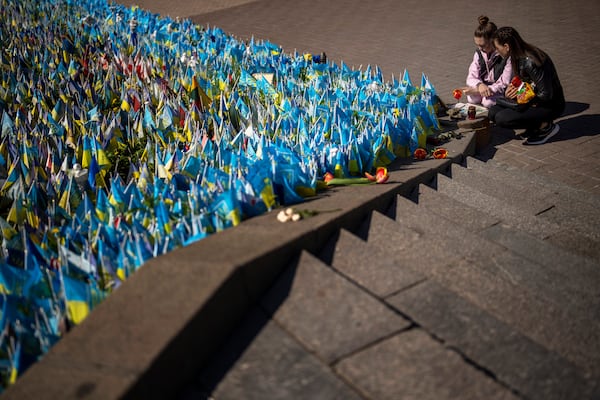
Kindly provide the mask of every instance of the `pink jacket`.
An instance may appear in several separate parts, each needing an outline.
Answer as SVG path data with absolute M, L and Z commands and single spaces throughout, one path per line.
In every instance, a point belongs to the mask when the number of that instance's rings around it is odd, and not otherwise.
M 510 60 L 509 58 L 500 77 L 494 77 L 493 68 L 488 68 L 487 74 L 484 75 L 484 79 L 489 82 L 495 82 L 489 86 L 490 90 L 496 95 L 503 94 L 512 77 L 512 68 Z M 483 81 L 479 78 L 480 74 L 479 54 L 475 51 L 473 59 L 469 67 L 468 74 L 466 81 L 466 84 L 471 87 L 475 87 Z M 491 62 L 495 56 L 500 57 L 500 56 L 495 50 L 489 59 L 485 52 L 481 52 L 487 65 L 485 66 L 490 66 Z

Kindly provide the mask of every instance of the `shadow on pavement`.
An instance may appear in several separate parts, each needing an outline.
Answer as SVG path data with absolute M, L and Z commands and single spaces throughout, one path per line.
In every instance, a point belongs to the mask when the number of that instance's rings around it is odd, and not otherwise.
M 549 140 L 548 143 L 557 142 L 575 139 L 584 136 L 594 136 L 600 134 L 600 115 L 596 114 L 580 115 L 576 115 L 586 111 L 591 106 L 587 103 L 573 102 L 567 102 L 565 108 L 562 118 L 558 123 L 561 129 L 558 134 Z M 483 161 L 487 161 L 493 158 L 497 151 L 497 147 L 513 140 L 520 140 L 516 130 L 512 129 L 491 126 L 492 140 L 489 146 L 477 152 L 476 158 Z M 567 118 L 563 118 L 573 115 L 577 116 Z
M 270 317 L 283 303 L 289 295 L 301 257 L 295 257 L 283 271 L 272 288 L 268 291 L 269 295 L 267 300 L 264 296 L 248 313 L 229 337 L 225 339 L 224 343 L 201 369 L 199 373 L 176 397 L 180 400 L 206 400 L 213 399 L 213 394 L 225 377 L 247 352 L 252 352 L 249 363 L 261 358 L 255 354 L 261 352 L 262 346 L 256 346 L 257 337 L 266 329 L 267 333 L 261 335 L 274 340 L 278 340 L 270 332 L 274 329 L 268 325 L 273 324 Z M 250 348 L 252 344 L 256 344 L 254 348 Z
M 600 134 L 600 114 L 590 114 L 588 115 L 580 115 L 559 121 L 561 129 L 558 134 L 549 140 L 549 142 L 555 142 L 569 140 L 585 136 L 594 136 Z
M 590 105 L 586 103 L 574 102 L 566 102 L 565 109 L 562 115 L 562 117 L 578 114 L 589 109 Z
M 516 140 L 520 140 L 516 133 L 514 129 L 503 128 L 495 126 L 491 126 L 490 130 L 492 138 L 490 144 L 484 148 L 477 151 L 476 158 L 482 161 L 487 161 L 493 158 L 497 151 L 497 147 L 510 141 Z

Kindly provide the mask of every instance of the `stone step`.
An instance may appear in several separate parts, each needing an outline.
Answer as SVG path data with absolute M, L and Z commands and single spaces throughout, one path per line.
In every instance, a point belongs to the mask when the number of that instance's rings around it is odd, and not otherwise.
M 544 241 L 500 223 L 494 223 L 495 219 L 426 186 L 419 185 L 418 201 L 419 207 L 424 207 L 432 214 L 444 217 L 472 232 L 478 232 L 481 237 L 503 246 L 531 262 L 524 264 L 537 266 L 537 271 L 530 278 L 540 282 L 544 281 L 549 287 L 559 287 L 556 294 L 558 303 L 564 303 L 560 296 L 571 296 L 574 304 L 583 311 L 589 310 L 593 316 L 600 316 L 600 269 L 594 260 L 573 253 L 555 246 L 551 243 Z
M 593 318 L 600 320 L 600 269 L 596 260 L 567 251 L 547 241 L 542 241 L 524 232 L 517 231 L 503 224 L 497 224 L 480 232 L 484 238 L 502 245 L 524 258 L 542 267 L 538 279 L 548 280 L 548 285 L 561 286 L 569 290 L 564 294 L 574 297 L 573 303 L 577 304 Z
M 405 212 L 400 216 L 396 215 L 396 220 L 401 224 L 416 230 L 426 230 L 432 235 L 436 235 L 447 251 L 461 256 L 478 264 L 483 268 L 487 268 L 493 273 L 498 273 L 511 281 L 516 282 L 523 288 L 537 296 L 543 297 L 569 312 L 587 317 L 590 313 L 590 308 L 600 304 L 598 293 L 593 284 L 597 280 L 591 279 L 591 285 L 581 285 L 581 277 L 570 277 L 566 267 L 553 263 L 549 266 L 545 263 L 537 262 L 537 258 L 531 254 L 529 259 L 511 251 L 507 251 L 505 246 L 496 242 L 488 240 L 480 234 L 475 234 L 464 228 L 458 223 L 452 222 L 428 208 L 418 205 L 407 199 L 399 196 L 396 209 Z M 592 275 L 587 274 L 588 279 L 599 276 L 597 271 Z M 541 246 L 537 249 L 543 251 L 551 245 Z M 590 268 L 583 270 L 591 273 Z M 568 257 L 567 253 L 562 257 Z M 503 268 L 498 271 L 497 267 Z
M 568 202 L 580 203 L 584 203 L 596 209 L 600 201 L 600 197 L 589 192 L 575 188 L 564 183 L 553 179 L 546 175 L 537 174 L 534 172 L 524 170 L 517 167 L 506 165 L 493 159 L 488 160 L 484 162 L 474 157 L 467 157 L 467 166 L 474 169 L 479 169 L 483 168 L 487 170 L 492 168 L 499 174 L 510 177 L 519 176 L 518 182 L 513 182 L 513 184 L 519 183 L 528 185 L 544 192 L 554 193 L 557 196 Z
M 481 369 L 486 371 L 498 381 L 509 388 L 520 397 L 536 399 L 592 398 L 597 393 L 594 381 L 575 365 L 556 353 L 533 341 L 510 325 L 502 321 L 450 290 L 433 281 L 429 280 L 397 294 L 386 300 L 403 314 L 408 316 L 426 331 L 443 342 L 446 347 L 454 349 Z
M 344 275 L 379 298 L 383 298 L 413 285 L 425 279 L 424 274 L 416 269 L 413 264 L 403 263 L 392 253 L 370 244 L 344 229 L 332 239 L 333 253 L 331 257 L 330 265 Z M 416 240 L 402 243 L 407 248 L 416 244 Z M 398 247 L 402 248 L 402 244 Z M 321 255 L 321 259 L 325 258 Z
M 486 239 L 477 240 L 480 236 L 463 232 L 461 236 L 451 231 L 449 223 L 442 223 L 449 234 L 454 237 L 460 237 L 464 240 L 478 241 L 477 247 L 494 247 L 503 252 L 485 265 L 458 259 L 454 261 L 454 265 L 445 263 L 433 268 L 427 256 L 423 256 L 423 251 L 417 251 L 418 257 L 414 257 L 415 251 L 394 252 L 394 256 L 380 252 L 372 261 L 371 268 L 379 270 L 378 260 L 385 260 L 382 265 L 388 265 L 389 258 L 393 257 L 403 266 L 414 265 L 432 280 L 458 293 L 464 294 L 483 310 L 497 316 L 496 318 L 508 326 L 514 326 L 513 330 L 525 338 L 535 345 L 536 351 L 543 351 L 558 359 L 567 355 L 588 367 L 596 361 L 593 356 L 586 358 L 586 351 L 594 348 L 595 344 L 585 337 L 579 337 L 581 332 L 586 332 L 597 323 L 593 321 L 581 321 L 575 316 L 565 311 L 543 297 L 535 296 L 532 292 L 543 295 L 543 287 L 532 290 L 528 282 L 517 282 L 513 279 L 505 280 L 504 271 L 498 268 L 498 264 L 506 265 L 511 264 L 509 269 L 517 271 L 525 261 L 493 243 L 486 244 Z M 405 199 L 396 206 L 406 215 L 402 219 L 410 229 L 419 231 L 421 241 L 426 242 L 432 237 L 439 236 L 440 232 L 430 220 L 437 221 L 439 226 L 440 217 L 427 217 L 428 212 L 423 213 L 414 209 L 424 209 Z M 368 244 L 392 237 L 397 230 L 407 231 L 403 223 L 395 223 L 385 216 L 375 212 L 369 222 L 373 232 L 368 233 Z M 356 237 L 349 233 L 340 235 L 341 241 L 340 248 L 357 249 L 357 253 L 345 254 L 343 267 L 346 272 L 356 267 L 348 266 L 355 259 L 358 265 L 363 263 L 363 258 L 358 254 L 366 251 Z M 421 284 L 425 280 L 421 280 L 410 286 L 404 286 L 392 298 Z M 439 261 L 444 251 L 452 251 L 456 246 L 445 247 L 436 250 L 440 254 Z M 564 338 L 574 338 L 582 347 L 573 346 Z M 439 243 L 445 243 L 445 237 L 439 237 Z M 539 329 L 551 325 L 553 329 Z M 467 252 L 472 255 L 477 253 Z
M 390 216 L 402 227 L 409 228 L 422 234 L 423 238 L 419 251 L 422 261 L 429 261 L 432 256 L 445 260 L 445 265 L 464 258 L 476 260 L 504 252 L 505 248 L 492 242 L 487 241 L 471 231 L 452 221 L 442 216 L 432 213 L 427 209 L 402 196 L 398 196 L 395 204 L 389 211 Z
M 424 273 L 511 325 L 544 346 L 555 351 L 589 370 L 596 370 L 600 357 L 589 353 L 589 348 L 600 349 L 600 338 L 591 337 L 588 332 L 600 327 L 589 307 L 598 302 L 591 284 L 581 292 L 575 283 L 581 278 L 564 279 L 563 268 L 556 271 L 519 255 L 500 244 L 486 239 L 483 235 L 470 232 L 403 197 L 399 197 L 396 207 L 396 218 L 399 223 L 422 233 L 423 242 L 437 244 L 420 252 L 420 260 L 408 254 L 406 263 L 415 262 Z M 444 259 L 446 253 L 447 263 L 437 264 Z M 578 340 L 564 340 L 575 336 Z M 435 256 L 430 263 L 430 254 Z
M 445 242 L 429 232 L 413 230 L 409 226 L 397 223 L 396 221 L 376 211 L 373 211 L 369 220 L 365 221 L 365 229 L 369 232 L 365 238 L 370 247 L 378 248 L 389 254 L 390 248 L 394 248 L 393 255 L 403 265 L 409 265 L 416 266 L 420 272 L 427 274 L 431 274 L 438 269 L 443 270 L 454 261 L 456 261 L 464 256 L 453 252 L 448 253 L 449 247 Z M 411 241 L 407 241 L 405 238 L 407 234 L 412 235 L 418 235 L 419 240 Z
M 576 231 L 570 229 L 566 229 L 552 235 L 546 240 L 553 245 L 567 249 L 575 253 L 589 258 L 593 260 L 597 263 L 600 263 L 600 240 L 590 238 L 587 234 L 583 235 Z
M 513 184 L 515 177 L 511 179 L 500 179 L 487 172 L 487 170 L 475 170 L 466 168 L 454 163 L 451 169 L 451 178 L 455 181 L 501 201 L 507 205 L 518 208 L 531 215 L 537 215 L 553 207 L 554 203 L 550 200 L 527 187 L 523 188 Z
M 358 400 L 365 399 L 338 376 L 330 367 L 309 351 L 289 333 L 266 315 L 264 311 L 257 307 L 249 313 L 235 330 L 225 344 L 210 361 L 184 389 L 178 397 L 171 396 L 180 400 L 213 399 L 277 399 L 284 400 L 302 398 L 334 398 Z
M 387 307 L 382 301 L 349 280 L 306 251 L 302 251 L 297 264 L 290 265 L 282 274 L 260 302 L 262 306 L 274 320 L 301 342 L 309 351 L 317 355 L 320 359 L 329 364 L 368 345 L 409 327 L 411 323 Z
M 388 338 L 342 360 L 335 367 L 336 372 L 349 382 L 358 387 L 370 399 L 425 399 L 448 400 L 454 399 L 473 400 L 483 399 L 504 400 L 515 400 L 519 398 L 507 387 L 465 359 L 454 349 L 447 346 L 422 329 L 411 329 Z
M 511 182 L 499 184 L 499 180 L 486 179 L 482 168 L 479 173 L 460 167 L 453 166 L 453 177 L 451 181 L 446 177 L 438 174 L 437 185 L 438 191 L 491 215 L 499 218 L 506 223 L 575 253 L 583 255 L 600 261 L 600 233 L 592 218 L 598 211 L 590 212 L 590 221 L 585 221 L 585 216 L 562 200 L 558 203 L 555 196 L 545 200 L 541 199 L 531 190 Z M 590 207 L 584 203 L 581 207 Z M 511 201 L 511 194 L 516 195 Z M 519 194 L 526 198 L 518 198 Z
M 409 199 L 421 206 L 426 208 L 432 212 L 447 219 L 471 232 L 478 232 L 502 222 L 499 218 L 492 216 L 444 194 L 437 191 L 424 184 L 420 184 L 411 194 Z
M 520 198 L 526 197 L 534 201 L 550 202 L 553 206 L 539 216 L 559 224 L 573 230 L 588 235 L 596 240 L 600 239 L 600 210 L 598 206 L 600 202 L 600 197 L 592 195 L 580 190 L 574 189 L 566 184 L 556 183 L 549 187 L 542 184 L 535 184 L 531 172 L 516 170 L 509 170 L 494 162 L 484 163 L 471 157 L 467 159 L 467 170 L 483 175 L 496 182 L 502 182 L 510 188 L 510 193 L 517 193 Z M 586 197 L 591 203 L 585 201 Z M 460 172 L 460 168 L 456 168 Z
M 535 236 L 543 239 L 561 230 L 561 227 L 555 224 L 539 218 L 518 208 L 506 204 L 501 200 L 455 181 L 443 175 L 438 174 L 435 187 L 437 191 L 479 210 L 513 226 L 518 229 L 534 234 Z
M 511 272 L 506 272 L 507 266 L 516 271 L 519 265 L 509 252 L 501 256 L 475 262 L 464 260 L 454 265 L 448 273 L 435 276 L 436 281 L 475 304 L 541 345 L 561 355 L 592 375 L 600 377 L 600 337 L 594 333 L 600 331 L 600 323 L 588 313 L 582 312 L 575 314 L 569 311 L 577 308 L 573 304 L 557 305 L 558 296 L 552 299 L 537 290 L 532 291 L 530 283 L 513 279 Z M 565 297 L 565 302 L 572 303 L 572 299 Z

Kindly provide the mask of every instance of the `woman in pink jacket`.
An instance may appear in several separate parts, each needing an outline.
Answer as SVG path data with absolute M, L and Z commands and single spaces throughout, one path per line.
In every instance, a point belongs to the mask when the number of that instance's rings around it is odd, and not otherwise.
M 474 41 L 477 47 L 472 61 L 469 67 L 468 74 L 466 81 L 467 87 L 461 88 L 462 92 L 467 95 L 467 101 L 472 104 L 480 104 L 485 107 L 488 108 L 494 105 L 497 97 L 503 96 L 506 88 L 510 82 L 512 75 L 512 68 L 510 60 L 503 59 L 496 50 L 492 40 L 492 36 L 498 27 L 485 16 L 480 16 L 478 20 L 479 24 L 474 33 Z

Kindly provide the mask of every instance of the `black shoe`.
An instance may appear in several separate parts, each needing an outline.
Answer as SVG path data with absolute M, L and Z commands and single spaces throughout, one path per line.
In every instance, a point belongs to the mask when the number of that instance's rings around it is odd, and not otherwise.
M 537 145 L 546 143 L 549 139 L 559 132 L 560 126 L 551 122 L 546 128 L 538 130 L 536 133 L 530 136 L 525 140 L 524 145 Z
M 516 133 L 516 137 L 522 140 L 527 139 L 534 136 L 538 133 L 538 130 L 537 129 L 527 128 L 524 132 L 520 133 Z

